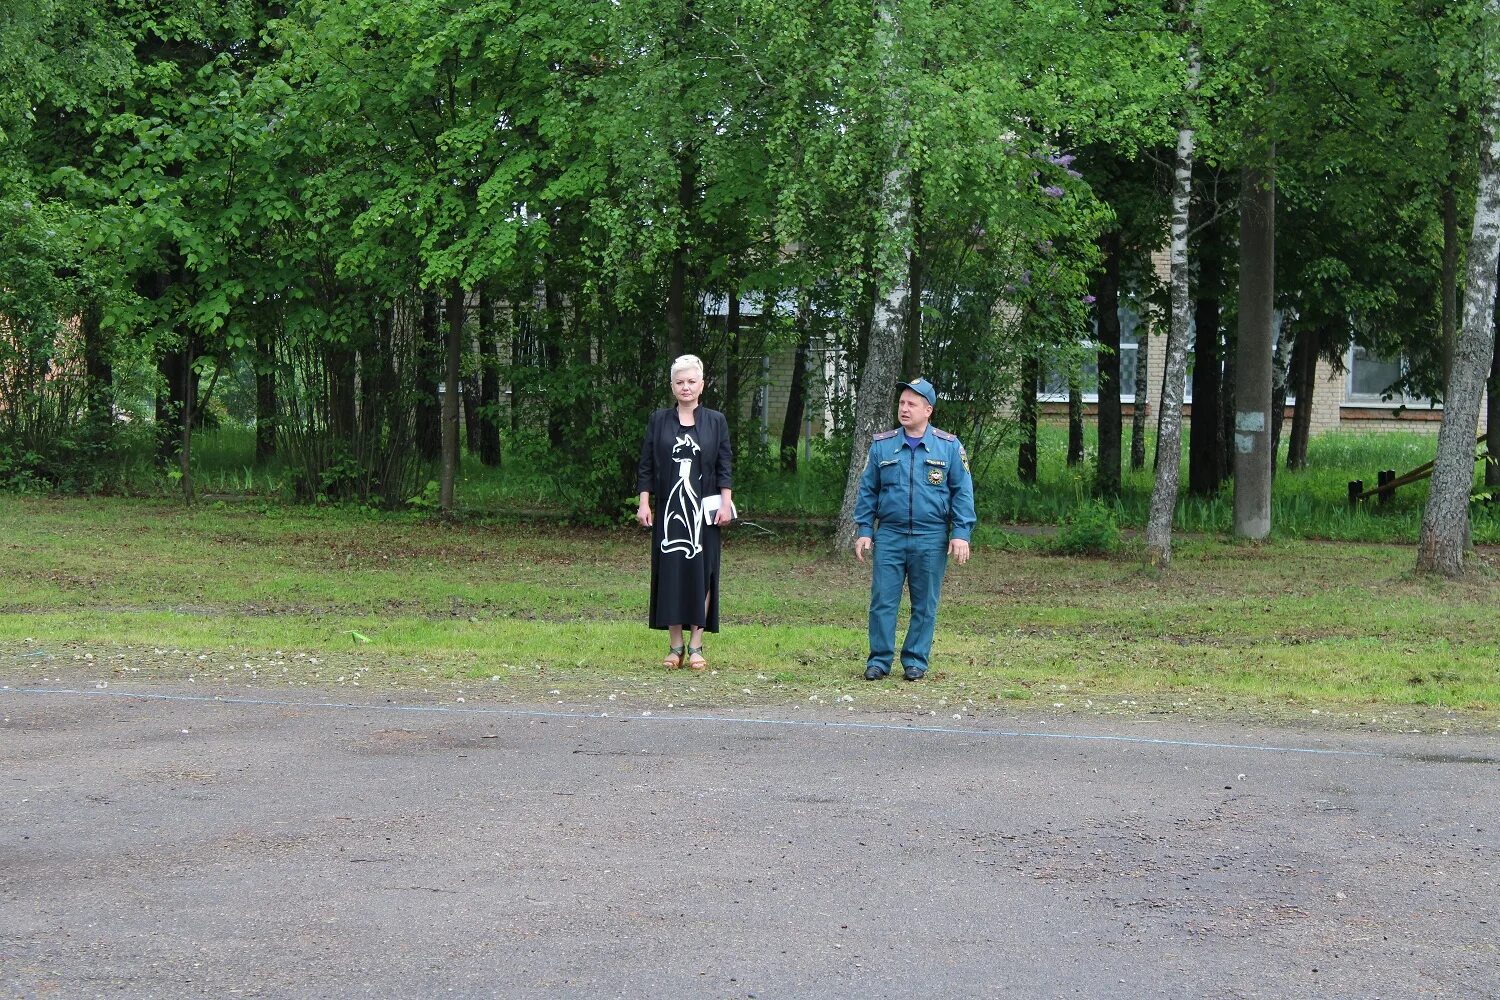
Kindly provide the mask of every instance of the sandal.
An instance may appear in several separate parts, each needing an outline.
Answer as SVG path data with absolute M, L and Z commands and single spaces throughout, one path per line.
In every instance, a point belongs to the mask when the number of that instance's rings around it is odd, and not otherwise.
M 681 645 L 677 646 L 673 646 L 669 645 L 669 652 L 662 662 L 663 666 L 668 669 L 678 669 L 684 665 L 685 646 Z
M 688 668 L 695 671 L 704 671 L 708 666 L 708 662 L 703 654 L 703 648 L 701 645 L 696 647 L 689 646 L 686 651 Z

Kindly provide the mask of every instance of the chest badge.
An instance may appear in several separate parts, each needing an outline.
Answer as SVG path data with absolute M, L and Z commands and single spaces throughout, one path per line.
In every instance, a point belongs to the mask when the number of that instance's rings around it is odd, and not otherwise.
M 931 485 L 942 485 L 944 477 L 944 470 L 940 468 L 930 468 L 928 471 L 928 480 Z

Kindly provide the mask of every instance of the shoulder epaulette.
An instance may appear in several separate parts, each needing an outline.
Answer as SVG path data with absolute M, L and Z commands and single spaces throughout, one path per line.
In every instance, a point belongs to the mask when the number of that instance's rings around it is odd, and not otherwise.
M 878 433 L 874 435 L 873 440 L 878 441 L 886 440 L 894 437 L 900 432 L 900 428 Z
M 949 441 L 957 441 L 957 436 L 951 433 L 934 427 L 932 431 L 935 436 L 942 440 Z

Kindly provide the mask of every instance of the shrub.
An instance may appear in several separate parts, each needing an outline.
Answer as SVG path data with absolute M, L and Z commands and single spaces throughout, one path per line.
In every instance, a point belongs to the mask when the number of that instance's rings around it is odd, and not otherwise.
M 1058 553 L 1072 555 L 1114 555 L 1120 550 L 1122 539 L 1116 515 L 1111 507 L 1096 501 L 1078 507 L 1061 519 L 1058 532 L 1053 542 L 1053 550 Z

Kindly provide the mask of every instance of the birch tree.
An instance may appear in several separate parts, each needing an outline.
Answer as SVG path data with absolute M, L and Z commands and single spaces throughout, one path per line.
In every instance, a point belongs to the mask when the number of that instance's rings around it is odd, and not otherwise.
M 1484 120 L 1485 144 L 1481 160 L 1479 190 L 1468 253 L 1462 328 L 1453 356 L 1432 478 L 1419 536 L 1417 570 L 1451 576 L 1461 576 L 1470 539 L 1469 501 L 1474 475 L 1474 444 L 1479 407 L 1494 353 L 1494 316 L 1497 270 L 1500 259 L 1500 99 L 1500 69 L 1492 61 L 1487 70 L 1489 101 Z M 1500 0 L 1487 0 L 1485 17 L 1492 32 L 1500 23 Z
M 1166 568 L 1171 562 L 1171 534 L 1180 483 L 1182 405 L 1186 379 L 1186 361 L 1191 305 L 1188 269 L 1189 214 L 1195 146 L 1195 97 L 1201 73 L 1200 53 L 1194 21 L 1188 18 L 1185 1 L 1178 8 L 1183 17 L 1181 29 L 1189 38 L 1185 57 L 1187 73 L 1175 153 L 1170 232 L 1170 324 L 1168 354 L 1165 360 L 1157 451 L 1157 465 L 1146 531 L 1147 560 L 1153 568 Z
M 850 460 L 835 536 L 835 548 L 844 551 L 852 550 L 857 531 L 853 516 L 865 459 L 875 434 L 889 421 L 905 334 L 905 320 L 909 306 L 909 251 L 902 237 L 907 236 L 912 205 L 910 153 L 902 137 L 910 103 L 898 75 L 897 54 L 899 26 L 891 6 L 885 5 L 878 14 L 878 52 L 882 67 L 882 90 L 886 92 L 892 142 L 889 164 L 882 179 L 880 203 L 888 245 L 894 242 L 887 289 L 876 300 L 864 364 L 860 373 Z

